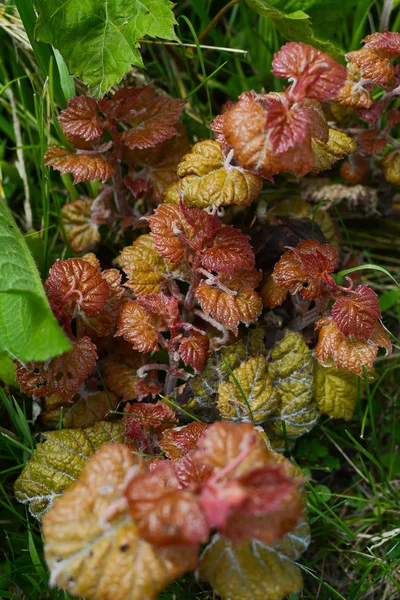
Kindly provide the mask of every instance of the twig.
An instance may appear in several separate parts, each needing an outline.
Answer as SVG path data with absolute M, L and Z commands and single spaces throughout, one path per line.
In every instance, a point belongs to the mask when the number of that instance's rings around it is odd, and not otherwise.
M 213 18 L 208 25 L 198 37 L 199 42 L 200 42 L 207 37 L 211 30 L 215 27 L 225 14 L 230 9 L 240 2 L 240 0 L 230 0 Z

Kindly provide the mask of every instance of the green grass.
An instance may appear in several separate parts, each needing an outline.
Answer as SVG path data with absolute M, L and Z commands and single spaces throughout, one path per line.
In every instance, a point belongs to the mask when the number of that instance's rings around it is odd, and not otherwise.
M 360 400 L 351 423 L 322 419 L 312 432 L 298 441 L 290 455 L 308 475 L 308 515 L 312 530 L 312 543 L 301 562 L 305 583 L 303 600 L 394 600 L 400 597 L 400 520 L 399 398 L 400 380 L 400 348 L 396 342 L 392 359 L 377 362 L 377 380 L 369 388 L 366 399 Z M 55 116 L 70 92 L 70 82 L 47 47 L 41 44 L 32 51 L 12 18 L 11 8 L 8 15 L 0 15 L 0 39 L 4 58 L 0 66 L 0 164 L 5 195 L 33 253 L 43 277 L 54 260 L 72 255 L 70 249 L 60 241 L 60 209 L 65 202 L 81 193 L 94 197 L 96 190 L 94 185 L 73 186 L 70 176 L 61 177 L 43 166 L 43 154 L 48 142 L 63 141 Z M 268 19 L 257 17 L 244 2 L 234 5 L 199 46 L 198 37 L 225 3 L 208 0 L 188 0 L 177 7 L 179 40 L 196 48 L 145 43 L 144 58 L 146 77 L 171 94 L 189 99 L 190 103 L 184 123 L 193 139 L 210 136 L 208 123 L 228 98 L 234 100 L 244 89 L 281 89 L 279 82 L 273 82 L 269 72 L 273 54 L 283 42 Z M 32 420 L 32 402 L 13 388 L 0 393 L 0 536 L 3 553 L 0 558 L 0 597 L 34 600 L 43 598 L 68 599 L 67 593 L 49 588 L 39 525 L 13 497 L 13 483 L 29 457 L 37 441 L 40 429 Z M 311 10 L 315 32 L 347 50 L 357 48 L 362 38 L 370 32 L 370 22 L 378 25 L 384 3 L 359 0 L 337 3 L 320 0 Z M 400 222 L 392 219 L 360 218 L 338 207 L 353 246 L 366 262 L 381 265 L 400 281 Z M 159 597 L 165 600 L 211 599 L 214 595 L 191 575 L 181 579 Z M 381 270 L 363 272 L 363 279 L 382 295 L 396 291 L 396 286 Z M 384 322 L 396 337 L 400 338 L 400 297 L 391 293 Z M 17 155 L 17 139 L 12 121 L 13 109 L 8 90 L 12 92 L 21 135 L 26 177 L 25 186 L 15 166 Z M 116 255 L 115 231 L 109 231 L 103 253 L 110 259 Z M 26 186 L 28 186 L 33 232 L 26 229 Z M 398 10 L 392 12 L 390 27 L 400 30 Z M 134 71 L 126 80 L 134 84 L 142 74 Z M 343 251 L 351 249 L 343 235 Z M 28 10 L 23 18 L 26 24 L 32 17 Z M 206 49 L 204 45 L 218 47 L 223 50 Z M 277 188 L 277 194 L 285 194 L 285 188 Z M 78 82 L 77 93 L 84 89 Z M 11 7 L 14 2 L 0 2 Z M 27 0 L 15 4 L 24 6 Z

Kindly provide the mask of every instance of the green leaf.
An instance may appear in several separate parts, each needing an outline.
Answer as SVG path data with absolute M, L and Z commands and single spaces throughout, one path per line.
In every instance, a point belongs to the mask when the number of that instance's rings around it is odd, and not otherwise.
M 39 519 L 52 505 L 55 498 L 62 495 L 67 487 L 77 480 L 87 461 L 101 445 L 108 443 L 122 443 L 124 427 L 121 421 L 116 423 L 100 422 L 91 427 L 84 429 L 64 429 L 60 431 L 47 432 L 42 434 L 44 441 L 38 444 L 35 451 L 15 483 L 15 495 L 18 501 L 29 505 L 30 513 Z
M 36 266 L 25 242 L 4 202 L 0 198 L 0 351 L 6 352 L 9 356 L 22 362 L 34 361 L 42 361 L 62 353 L 70 349 L 70 344 L 55 318 L 48 303 Z
M 177 39 L 174 32 L 175 19 L 172 11 L 173 3 L 169 0 L 36 0 L 36 5 L 39 16 L 36 27 L 36 36 L 38 40 L 50 43 L 61 52 L 71 73 L 82 79 L 89 87 L 90 93 L 101 97 L 114 85 L 119 83 L 125 73 L 130 70 L 131 65 L 143 66 L 142 59 L 138 49 L 140 44 L 138 40 L 146 35 L 169 40 Z
M 247 4 L 257 13 L 270 19 L 278 31 L 286 40 L 291 41 L 303 42 L 311 45 L 318 49 L 331 55 L 336 59 L 343 60 L 343 52 L 330 42 L 317 39 L 314 34 L 309 15 L 301 10 L 296 10 L 288 13 L 284 10 L 292 10 L 296 7 L 308 9 L 314 3 L 310 1 L 307 2 L 283 0 L 277 0 L 270 2 L 263 0 L 246 0 Z
M 14 363 L 10 357 L 5 353 L 0 351 L 0 382 L 2 382 L 8 386 L 16 386 L 15 372 L 16 374 L 16 367 Z

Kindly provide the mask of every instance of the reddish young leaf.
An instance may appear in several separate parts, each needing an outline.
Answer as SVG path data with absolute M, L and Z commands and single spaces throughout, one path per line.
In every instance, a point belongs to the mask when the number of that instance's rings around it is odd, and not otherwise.
M 63 400 L 67 401 L 71 400 L 83 383 L 91 373 L 95 365 L 97 357 L 96 346 L 92 343 L 88 337 L 82 337 L 74 343 L 72 350 L 48 361 L 41 363 L 32 362 L 25 366 L 20 364 L 17 368 L 17 379 L 20 385 L 22 392 L 35 398 L 44 397 L 54 395 L 60 396 Z
M 202 422 L 192 422 L 185 426 L 172 428 L 164 431 L 161 436 L 159 446 L 169 459 L 174 460 L 182 458 L 191 450 L 197 447 L 198 441 L 210 425 Z
M 179 307 L 176 298 L 164 295 L 166 294 L 158 293 L 160 294 L 144 294 L 137 299 L 138 304 L 149 312 L 160 317 L 165 320 L 175 322 L 179 319 Z
M 186 220 L 182 214 L 179 207 L 175 205 L 161 204 L 155 211 L 153 215 L 149 218 L 149 222 L 155 247 L 161 256 L 174 263 L 178 263 L 183 259 L 187 245 L 184 240 L 192 240 L 195 235 L 195 230 Z
M 123 418 L 125 429 L 125 434 L 128 439 L 135 441 L 141 440 L 144 437 L 148 436 L 150 429 L 158 435 L 164 431 L 174 427 L 178 420 L 172 408 L 163 402 L 160 401 L 154 404 L 150 403 L 131 404 L 125 406 L 125 415 Z
M 264 305 L 269 308 L 275 308 L 281 305 L 286 298 L 288 293 L 288 289 L 279 286 L 272 275 L 268 275 L 266 279 L 261 288 L 260 294 Z
M 135 114 L 136 103 L 145 88 L 144 86 L 132 88 L 128 87 L 122 87 L 110 98 L 105 98 L 99 103 L 99 107 L 102 112 L 110 118 L 118 121 L 128 116 L 132 113 Z
M 132 517 L 138 526 L 141 536 L 149 542 L 162 546 L 178 544 L 198 545 L 207 541 L 209 534 L 209 527 L 200 505 L 199 497 L 188 490 L 182 490 L 171 463 L 166 461 L 156 465 L 154 469 L 133 479 L 128 485 L 125 493 L 128 501 L 129 511 Z
M 227 226 L 220 229 L 216 234 L 211 247 L 204 251 L 202 255 L 202 265 L 210 271 L 214 271 L 218 273 L 226 273 L 230 274 L 239 269 L 252 269 L 254 266 L 254 255 L 253 250 L 249 242 L 249 238 L 236 228 L 231 226 Z
M 369 108 L 358 108 L 357 111 L 361 119 L 371 124 L 377 121 L 381 116 L 383 112 L 387 105 L 387 102 L 383 101 L 377 101 Z M 388 118 L 389 113 L 385 116 Z
M 205 241 L 213 239 L 216 233 L 220 230 L 222 226 L 221 222 L 216 214 L 210 214 L 202 209 L 195 207 L 187 207 L 184 202 L 180 199 L 179 206 L 180 211 L 186 222 L 195 230 L 196 238 L 201 247 Z
M 261 273 L 254 269 L 253 270 L 239 272 L 231 276 L 223 275 L 217 279 L 225 288 L 211 286 L 203 282 L 199 285 L 196 291 L 196 296 L 205 314 L 210 315 L 224 326 L 231 330 L 237 335 L 239 322 L 243 322 L 247 325 L 256 321 L 262 310 L 262 302 L 258 293 L 252 290 L 259 282 L 261 278 Z
M 340 174 L 344 180 L 348 183 L 352 185 L 356 185 L 360 183 L 364 180 L 368 173 L 369 169 L 367 161 L 363 157 L 358 154 L 350 157 L 350 159 L 342 164 L 340 170 Z
M 326 291 L 326 284 L 330 284 L 329 275 L 338 268 L 338 258 L 336 250 L 330 245 L 311 240 L 305 240 L 296 247 L 284 253 L 281 258 L 275 266 L 273 273 L 273 277 L 277 285 L 281 288 L 289 290 L 291 294 L 300 293 L 302 297 L 308 300 L 316 299 Z
M 97 315 L 106 305 L 110 295 L 110 288 L 107 282 L 102 276 L 99 270 L 93 266 L 90 262 L 79 258 L 72 258 L 62 261 L 57 261 L 49 271 L 49 275 L 45 283 L 46 292 L 51 306 L 56 315 L 65 314 L 71 315 L 82 311 L 88 315 Z
M 103 123 L 99 117 L 99 107 L 97 101 L 93 98 L 89 96 L 75 96 L 69 100 L 67 107 L 60 114 L 58 119 L 63 131 L 67 136 L 71 135 L 80 137 L 87 141 L 93 140 L 100 137 L 103 132 Z
M 123 305 L 118 321 L 118 330 L 115 336 L 123 336 L 125 340 L 131 343 L 134 349 L 140 352 L 145 353 L 158 350 L 159 344 L 159 332 L 168 330 L 169 329 L 164 320 L 149 312 L 136 301 L 129 301 Z
M 324 366 L 329 366 L 332 360 L 337 368 L 343 367 L 345 369 L 353 372 L 362 377 L 364 376 L 364 366 L 368 372 L 371 370 L 377 355 L 378 347 L 384 347 L 387 355 L 391 353 L 392 348 L 390 340 L 384 329 L 380 323 L 376 322 L 372 333 L 369 340 L 359 339 L 352 336 L 348 337 L 342 334 L 334 320 L 326 317 L 319 320 L 316 324 L 316 329 L 320 330 L 318 341 L 315 351 L 315 355 L 318 361 Z
M 387 86 L 393 82 L 395 75 L 395 70 L 390 58 L 384 56 L 384 53 L 372 47 L 364 46 L 362 49 L 348 53 L 346 56 L 347 59 L 358 66 L 364 80 L 368 81 L 380 86 Z
M 369 90 L 364 87 L 366 83 L 362 77 L 360 69 L 355 63 L 349 63 L 347 69 L 347 77 L 346 81 L 333 100 L 343 106 L 352 107 L 359 109 L 370 109 L 374 103 Z
M 333 58 L 310 45 L 299 42 L 288 42 L 274 56 L 272 73 L 277 77 L 291 80 L 293 83 L 286 93 L 293 102 L 306 97 L 322 101 L 332 99 L 344 84 L 346 79 L 346 69 L 337 63 Z
M 80 315 L 81 323 L 81 335 L 87 335 L 94 340 L 105 337 L 114 332 L 118 319 L 121 307 L 121 300 L 124 293 L 124 289 L 121 285 L 121 273 L 116 269 L 108 269 L 101 273 L 102 278 L 107 282 L 109 289 L 109 296 L 106 305 L 97 315 L 93 316 Z
M 297 105 L 291 107 L 285 96 L 281 97 L 281 95 L 276 94 L 277 98 L 268 105 L 265 126 L 271 130 L 269 136 L 272 152 L 279 154 L 284 152 L 303 142 L 307 135 L 309 130 L 310 121 L 308 115 Z M 268 94 L 272 98 L 272 94 Z
M 363 131 L 357 135 L 358 147 L 359 151 L 364 154 L 370 156 L 374 156 L 378 154 L 383 151 L 386 146 L 388 141 L 387 134 L 385 131 L 381 131 L 377 128 L 372 128 Z
M 196 449 L 194 448 L 182 457 L 174 462 L 173 467 L 181 488 L 188 488 L 195 492 L 200 490 L 203 485 L 213 474 L 213 470 L 211 466 L 199 463 L 195 458 Z
M 202 371 L 205 365 L 208 356 L 209 346 L 209 340 L 208 336 L 194 330 L 193 329 L 188 337 L 183 337 L 180 343 L 178 352 L 185 364 L 189 365 L 198 372 Z
M 373 48 L 377 50 L 381 56 L 384 56 L 393 60 L 400 57 L 400 33 L 396 32 L 385 31 L 384 33 L 378 32 L 369 35 L 363 40 L 365 48 Z
M 130 127 L 124 134 L 124 142 L 130 148 L 148 148 L 156 145 L 172 137 L 177 134 L 177 130 L 176 125 L 187 101 L 172 98 L 165 95 L 161 95 L 157 96 L 154 88 L 150 84 L 142 89 L 140 93 L 137 97 L 132 111 L 123 119 L 129 123 Z
M 352 335 L 358 338 L 365 339 L 369 339 L 373 331 L 376 321 L 382 315 L 379 306 L 378 297 L 374 291 L 366 285 L 362 284 L 357 287 L 354 292 L 347 295 L 343 295 L 336 300 L 331 311 L 332 317 L 342 334 L 346 336 Z
M 114 167 L 100 154 L 96 153 L 76 153 L 62 147 L 54 146 L 50 146 L 46 152 L 44 157 L 44 161 L 47 166 L 50 166 L 64 174 L 69 173 L 74 176 L 74 184 L 95 180 L 100 180 L 104 183 L 114 174 Z

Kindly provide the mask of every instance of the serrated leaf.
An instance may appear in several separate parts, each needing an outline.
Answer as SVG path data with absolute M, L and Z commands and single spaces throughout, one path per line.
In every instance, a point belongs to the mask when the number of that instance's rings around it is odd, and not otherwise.
M 286 331 L 284 338 L 273 347 L 271 354 L 271 361 L 269 365 L 269 372 L 280 398 L 280 403 L 278 414 L 281 423 L 272 420 L 266 427 L 267 434 L 270 427 L 274 433 L 283 436 L 283 430 L 282 421 L 288 438 L 296 438 L 306 433 L 312 429 L 318 420 L 318 411 L 313 397 L 314 387 L 313 363 L 312 354 L 300 332 Z
M 316 38 L 312 29 L 310 18 L 303 10 L 296 10 L 290 13 L 284 12 L 286 7 L 280 10 L 275 6 L 265 0 L 246 0 L 247 4 L 256 12 L 261 15 L 266 17 L 271 21 L 282 36 L 289 41 L 303 42 L 311 45 L 318 49 L 331 55 L 338 59 L 343 59 L 343 52 L 331 43 Z M 303 8 L 303 3 L 300 4 L 301 8 Z M 287 7 L 288 11 L 291 8 Z
M 50 572 L 50 584 L 66 589 L 74 595 L 92 600 L 154 600 L 158 593 L 187 570 L 195 569 L 197 560 L 197 550 L 184 546 L 154 547 L 140 537 L 137 526 L 128 513 L 124 498 L 126 474 L 134 469 L 137 473 L 143 468 L 141 458 L 132 455 L 126 444 L 104 445 L 87 464 L 78 481 L 67 490 L 62 498 L 58 499 L 45 517 L 43 527 L 45 546 L 45 556 Z
M 61 210 L 62 220 L 66 236 L 73 252 L 77 253 L 89 250 L 95 246 L 101 239 L 98 229 L 98 224 L 91 219 L 91 208 L 94 200 L 87 198 L 81 198 L 70 203 L 64 205 Z
M 224 381 L 228 380 L 230 373 L 229 369 L 235 369 L 241 362 L 247 360 L 249 357 L 267 353 L 263 341 L 264 331 L 260 328 L 250 329 L 245 337 L 238 342 L 213 353 L 209 358 L 203 371 L 199 374 L 192 377 L 186 385 L 181 389 L 177 390 L 174 396 L 178 403 L 192 411 L 201 413 L 205 420 L 210 421 L 219 414 L 215 409 L 219 385 Z
M 347 155 L 353 153 L 357 148 L 356 142 L 349 136 L 342 132 L 333 129 L 329 129 L 329 139 L 328 143 L 323 143 L 322 141 L 314 139 L 312 141 L 312 147 L 315 159 L 315 169 L 317 172 L 331 169 L 333 164 Z
M 279 396 L 272 384 L 272 380 L 268 373 L 265 355 L 260 355 L 250 358 L 232 371 L 228 381 L 222 382 L 218 389 L 218 398 L 217 407 L 223 419 L 230 421 L 253 421 L 256 425 L 264 422 L 270 415 L 276 411 L 279 405 Z
M 44 158 L 45 164 L 61 172 L 62 174 L 69 173 L 74 176 L 74 184 L 95 180 L 99 180 L 104 183 L 114 174 L 114 168 L 100 153 L 76 153 L 63 147 L 55 146 L 50 146 L 46 152 Z
M 124 248 L 117 260 L 118 263 L 122 268 L 128 277 L 128 281 L 125 285 L 131 289 L 136 295 L 151 294 L 158 293 L 168 288 L 168 280 L 171 279 L 189 280 L 189 272 L 185 264 L 181 264 L 176 265 L 169 262 L 159 255 L 154 246 L 154 240 L 150 234 L 145 234 L 138 237 L 132 245 Z
M 0 350 L 5 351 L 11 358 L 26 362 L 33 360 L 42 361 L 71 349 L 70 343 L 57 323 L 48 303 L 37 269 L 31 254 L 9 211 L 1 197 L 0 198 L 0 271 Z
M 199 576 L 211 584 L 217 594 L 230 600 L 280 600 L 285 596 L 301 590 L 303 585 L 301 572 L 294 562 L 307 548 L 310 540 L 309 528 L 306 523 L 300 523 L 293 532 L 285 534 L 281 541 L 270 546 L 256 540 L 240 543 L 227 540 L 217 534 L 205 549 L 200 559 Z
M 159 348 L 159 332 L 168 330 L 168 327 L 163 319 L 158 317 L 144 308 L 136 301 L 128 301 L 123 306 L 119 318 L 117 336 L 123 336 L 125 340 L 132 344 L 134 349 L 144 353 L 155 351 Z
M 15 483 L 15 495 L 18 501 L 29 505 L 29 510 L 32 515 L 39 518 L 52 506 L 54 499 L 63 494 L 67 487 L 78 478 L 87 461 L 102 444 L 109 443 L 122 443 L 124 430 L 122 422 L 114 423 L 102 422 L 86 429 L 64 429 L 60 431 L 47 432 L 42 434 L 43 441 L 38 444 L 32 456 Z
M 169 40 L 177 39 L 174 32 L 175 19 L 172 11 L 173 5 L 169 0 L 108 0 L 100 2 L 96 0 L 36 0 L 36 5 L 39 15 L 36 28 L 37 39 L 51 44 L 61 52 L 71 73 L 82 79 L 88 86 L 93 95 L 101 97 L 114 85 L 119 83 L 125 73 L 129 71 L 132 65 L 143 66 L 139 50 L 139 39 L 147 35 Z
M 314 363 L 314 384 L 315 382 L 314 397 L 316 402 L 321 413 L 333 418 L 341 418 L 347 421 L 351 420 L 353 415 L 358 397 L 359 379 L 357 375 L 342 368 L 337 368 L 334 366 L 323 367 L 316 360 Z
M 247 206 L 258 196 L 262 186 L 262 180 L 258 176 L 243 169 L 225 163 L 225 157 L 221 146 L 218 141 L 206 140 L 194 145 L 190 153 L 186 155 L 178 166 L 178 175 L 182 178 L 177 184 L 173 184 L 166 193 L 165 201 L 169 203 L 178 203 L 181 196 L 186 205 L 201 208 L 206 208 L 211 205 L 218 206 L 226 206 L 234 204 Z
M 105 421 L 109 416 L 113 417 L 112 411 L 115 410 L 119 402 L 118 396 L 109 391 L 91 391 L 84 386 L 82 386 L 79 391 L 70 402 L 67 402 L 59 396 L 52 396 L 43 399 L 41 405 L 42 409 L 39 418 L 42 426 L 49 429 L 58 429 L 60 425 L 61 416 L 64 428 L 74 429 L 85 428 L 89 427 L 100 421 Z

